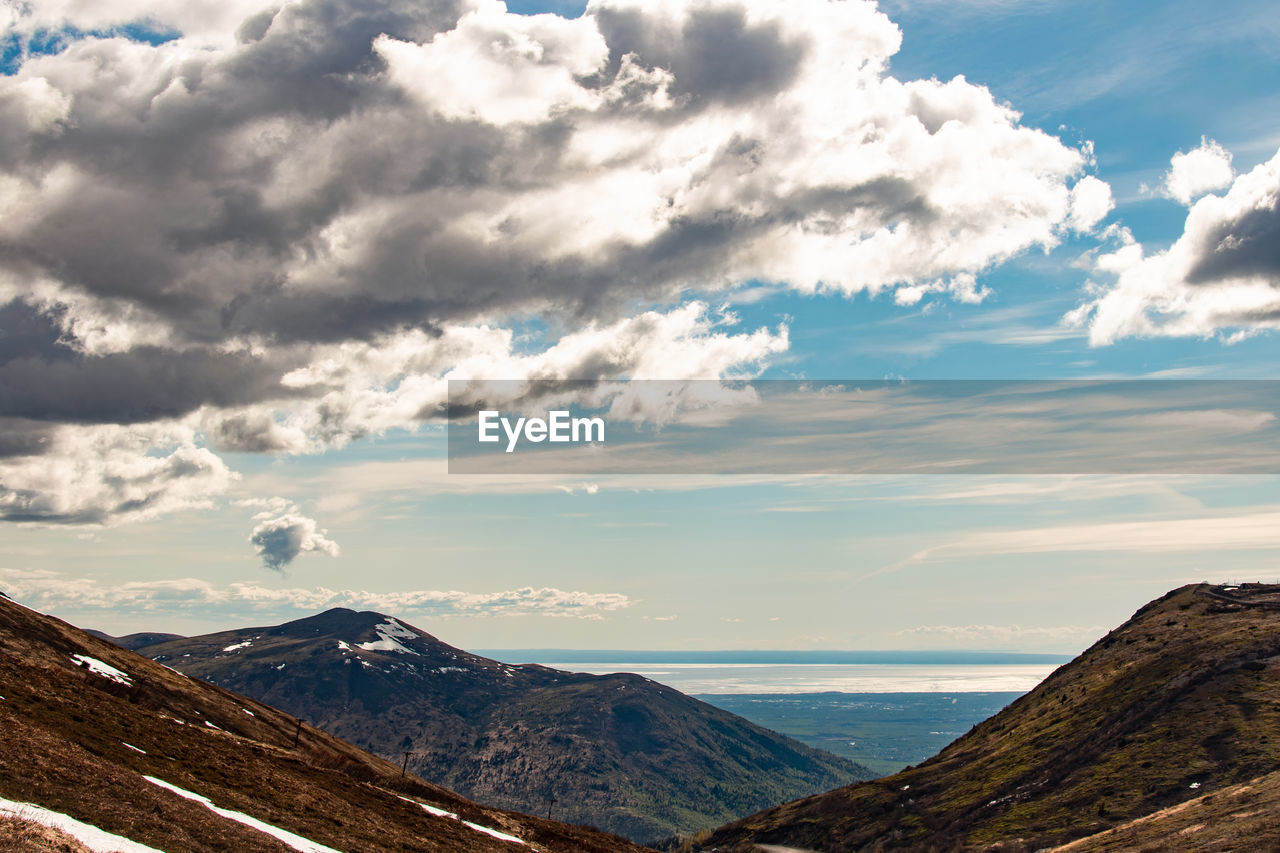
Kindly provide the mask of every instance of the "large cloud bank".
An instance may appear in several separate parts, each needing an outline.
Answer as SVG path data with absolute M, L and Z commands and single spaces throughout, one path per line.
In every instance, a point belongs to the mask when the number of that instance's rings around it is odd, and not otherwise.
M 215 451 L 311 452 L 439 416 L 447 377 L 573 378 L 747 374 L 788 346 L 786 327 L 747 329 L 713 305 L 715 291 L 764 285 L 848 293 L 891 291 L 905 305 L 933 292 L 972 302 L 986 295 L 974 276 L 1015 254 L 1093 227 L 1112 205 L 1107 185 L 1084 174 L 1090 154 L 1022 124 L 1012 108 L 964 79 L 899 81 L 885 71 L 901 33 L 870 1 L 592 2 L 580 18 L 510 15 L 500 2 L 145 2 L 36 2 L 11 9 L 7 36 L 20 41 L 52 30 L 85 33 L 56 54 L 30 54 L 0 87 L 0 517 L 29 521 L 119 521 L 191 505 L 233 481 Z M 532 347 L 519 331 L 529 317 L 546 330 Z

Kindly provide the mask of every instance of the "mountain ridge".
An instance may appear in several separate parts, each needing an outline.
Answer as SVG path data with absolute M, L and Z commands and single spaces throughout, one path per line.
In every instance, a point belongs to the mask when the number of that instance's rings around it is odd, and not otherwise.
M 697 831 L 776 802 L 873 775 L 856 764 L 775 733 L 639 675 L 571 673 L 535 664 L 506 664 L 452 647 L 424 630 L 382 613 L 337 608 L 280 625 L 230 630 L 143 646 L 139 651 L 168 666 L 273 704 L 393 761 L 405 760 L 414 771 L 475 799 L 525 811 L 545 812 L 549 806 L 567 820 L 589 823 L 640 841 Z
M 1178 588 L 1148 604 L 1038 686 L 922 764 L 881 779 L 858 783 L 775 807 L 725 825 L 711 834 L 705 845 L 724 851 L 747 851 L 762 843 L 815 851 L 904 850 L 1039 850 L 1081 840 L 1218 790 L 1224 790 L 1269 773 L 1280 764 L 1280 586 L 1256 584 L 1217 587 L 1201 583 Z

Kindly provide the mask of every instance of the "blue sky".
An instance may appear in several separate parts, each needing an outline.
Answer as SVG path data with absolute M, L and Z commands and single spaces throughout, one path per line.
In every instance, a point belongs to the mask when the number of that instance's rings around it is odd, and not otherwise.
M 421 31 L 394 33 L 375 20 L 350 41 L 387 63 L 372 79 L 400 90 L 321 90 L 322 68 L 344 52 L 324 41 L 288 93 L 264 86 L 228 153 L 215 161 L 211 140 L 241 114 L 197 102 L 202 89 L 268 67 L 279 18 L 255 42 L 231 37 L 258 13 L 252 2 L 218 13 L 119 4 L 118 19 L 64 20 L 52 6 L 10 21 L 8 44 L 35 44 L 34 32 L 92 33 L 59 52 L 10 58 L 4 109 L 23 109 L 25 136 L 0 137 L 11 210 L 45 229 L 0 223 L 15 260 L 4 260 L 0 303 L 29 327 L 56 326 L 85 377 L 138 370 L 130 359 L 174 364 L 173 413 L 156 399 L 98 414 L 90 378 L 67 387 L 65 400 L 27 402 L 26 379 L 3 415 L 53 441 L 0 469 L 0 499 L 7 500 L 0 588 L 70 621 L 121 633 L 140 629 L 191 632 L 280 621 L 338 604 L 390 611 L 454 644 L 474 648 L 984 648 L 1076 652 L 1168 587 L 1201 580 L 1280 579 L 1276 476 L 764 477 L 469 477 L 445 473 L 443 427 L 404 401 L 453 370 L 584 370 L 580 352 L 616 354 L 615 376 L 692 372 L 809 379 L 1274 378 L 1278 352 L 1265 292 L 1280 286 L 1280 270 L 1194 282 L 1200 235 L 1238 223 L 1266 192 L 1280 140 L 1280 25 L 1266 3 L 1116 3 L 887 0 L 879 7 L 902 33 L 882 72 L 831 70 L 830 87 L 866 85 L 889 139 L 900 126 L 892 80 L 968 81 L 921 97 L 967 118 L 973 162 L 1007 163 L 1010 190 L 970 204 L 929 183 L 930 167 L 888 162 L 877 181 L 909 173 L 954 233 L 974 235 L 969 256 L 919 239 L 838 267 L 819 250 L 830 233 L 871 235 L 857 210 L 808 212 L 803 243 L 784 230 L 743 233 L 714 264 L 694 259 L 667 279 L 667 256 L 618 253 L 588 287 L 550 260 L 512 260 L 488 298 L 483 276 L 395 327 L 332 330 L 383 277 L 385 303 L 416 311 L 414 280 L 472 262 L 435 239 L 489 203 L 468 198 L 451 226 L 411 230 L 430 210 L 395 191 L 357 215 L 348 207 L 303 238 L 276 185 L 295 188 L 439 145 L 441 169 L 479 170 L 468 151 L 496 151 L 513 126 L 565 127 L 588 97 L 549 71 L 536 93 L 495 65 L 469 70 Z M 644 216 L 591 244 L 598 222 L 629 223 L 633 173 L 578 190 L 569 170 L 506 209 L 512 242 L 588 253 L 651 239 Z M 53 202 L 76 185 L 89 210 L 124 175 L 117 207 L 180 219 L 214 199 L 252 198 L 251 159 L 269 164 L 273 190 L 174 235 L 182 253 L 211 233 L 282 234 L 269 250 L 225 238 L 156 265 L 154 297 L 145 289 L 162 250 L 123 224 L 84 223 Z M 836 164 L 875 156 L 851 142 L 861 120 L 853 113 L 788 129 L 755 140 L 772 183 L 826 180 Z M 363 156 L 347 139 L 322 150 L 282 144 L 313 104 L 332 134 L 342 104 L 363 98 L 385 134 L 406 133 L 406 146 Z M 681 108 L 733 88 L 692 55 L 636 71 L 649 110 Z M 595 60 L 585 30 L 534 29 L 500 16 L 488 22 L 581 70 Z M 521 211 L 559 194 L 592 213 L 585 225 L 543 234 Z M 741 171 L 723 185 L 687 185 L 685 199 L 732 196 L 724 210 L 747 211 L 770 191 Z M 593 108 L 583 162 L 628 124 L 641 107 Z M 243 322 L 233 307 L 252 303 L 276 276 L 287 293 L 343 293 L 344 303 L 261 303 Z M 1062 200 L 1088 177 L 1107 184 L 1113 204 L 1074 219 Z M 728 100 L 714 120 L 766 127 L 770 101 Z M 196 77 L 149 78 L 181 49 L 219 63 Z M 449 130 L 413 131 L 415 110 L 488 134 L 453 149 Z M 882 49 L 891 31 L 862 19 L 848 31 L 850 55 Z M 920 154 L 958 187 L 973 189 L 964 152 Z M 1000 217 L 1036 206 L 1034 236 L 1001 244 Z M 118 279 L 78 260 L 102 239 L 129 272 Z M 1201 150 L 1187 198 L 1175 199 L 1172 157 Z M 118 499 L 122 471 L 136 471 L 145 506 Z M 306 198 L 311 210 L 340 193 L 336 176 Z M 99 89 L 82 75 L 94 51 L 105 81 Z M 22 358 L 58 362 L 19 336 Z M 224 356 L 252 378 L 223 383 Z M 392 177 L 380 176 L 348 198 L 375 196 Z M 1001 119 L 976 85 L 1021 116 Z M 561 98 L 547 116 L 529 117 L 541 97 Z M 210 129 L 195 143 L 180 135 L 181 122 Z M 306 411 L 308 387 L 337 388 Z M 789 139 L 806 157 L 775 164 Z M 825 44 L 797 15 L 786 27 Z M 431 32 L 464 34 L 463 26 L 432 20 Z M 295 396 L 253 397 L 264 382 Z M 453 90 L 421 88 L 457 71 Z M 306 239 L 310 261 L 281 246 Z M 213 366 L 184 375 L 196 352 Z M 455 204 L 462 181 L 431 204 Z M 786 89 L 797 103 L 822 91 Z M 149 32 L 184 33 L 161 46 Z M 691 141 L 654 136 L 678 152 Z M 126 100 L 146 88 L 147 109 Z M 1140 244 L 1144 261 L 1118 256 Z M 859 276 L 883 263 L 884 280 Z

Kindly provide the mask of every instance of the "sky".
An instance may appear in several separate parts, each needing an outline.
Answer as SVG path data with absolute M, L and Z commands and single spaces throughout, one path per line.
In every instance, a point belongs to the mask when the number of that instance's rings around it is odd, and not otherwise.
M 1273 379 L 1280 349 L 1280 22 L 1266 3 L 962 0 L 728 0 L 547 4 L 456 2 L 36 0 L 0 11 L 0 591 L 76 624 L 111 631 L 199 632 L 285 621 L 337 605 L 392 613 L 460 647 L 670 649 L 995 649 L 1075 653 L 1170 587 L 1205 580 L 1280 580 L 1280 481 L 1274 473 L 1035 471 L 1011 474 L 710 473 L 690 453 L 687 473 L 450 474 L 444 421 L 450 380 L 770 379 L 807 381 Z M 1257 404 L 1249 430 L 1272 429 L 1274 406 Z

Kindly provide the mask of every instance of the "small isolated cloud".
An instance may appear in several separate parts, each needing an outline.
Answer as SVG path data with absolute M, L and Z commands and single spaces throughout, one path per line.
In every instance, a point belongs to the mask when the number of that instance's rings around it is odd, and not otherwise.
M 1171 168 L 1164 176 L 1162 190 L 1164 195 L 1188 206 L 1194 199 L 1207 192 L 1224 188 L 1230 185 L 1235 177 L 1232 165 L 1232 155 L 1215 141 L 1202 137 L 1200 146 L 1188 152 L 1179 152 L 1171 158 Z
M 327 530 L 319 529 L 315 520 L 300 514 L 298 507 L 291 505 L 278 515 L 280 498 L 273 498 L 272 501 L 277 502 L 276 511 L 270 509 L 255 516 L 259 522 L 254 528 L 249 539 L 266 567 L 278 571 L 282 570 L 303 552 L 320 552 L 335 558 L 340 555 L 339 545 L 326 537 Z
M 1280 328 L 1280 155 L 1231 180 L 1228 161 L 1210 150 L 1197 160 L 1202 166 L 1175 167 L 1171 174 L 1181 174 L 1176 191 L 1187 199 L 1207 187 L 1213 170 L 1202 165 L 1216 158 L 1219 170 L 1213 181 L 1226 181 L 1230 187 L 1224 195 L 1207 195 L 1194 202 L 1188 212 L 1182 235 L 1168 249 L 1151 255 L 1125 231 L 1119 229 L 1120 247 L 1095 259 L 1095 270 L 1115 283 L 1095 285 L 1091 298 L 1067 316 L 1069 322 L 1088 326 L 1091 344 L 1105 345 L 1126 337 L 1226 335 L 1229 341 L 1264 329 Z
M 599 620 L 607 613 L 630 607 L 635 602 L 623 593 L 604 593 L 528 587 L 490 593 L 449 590 L 411 590 L 386 592 L 318 587 L 302 588 L 273 588 L 254 583 L 233 583 L 223 588 L 197 578 L 104 584 L 92 578 L 72 577 L 55 571 L 0 568 L 0 585 L 14 599 L 44 611 L 108 610 L 121 615 L 132 613 L 190 614 L 196 612 L 206 617 L 213 611 L 289 619 L 335 607 L 377 611 L 402 617 L 503 616 L 542 616 Z
M 1111 211 L 1115 204 L 1110 186 L 1105 182 L 1091 175 L 1081 178 L 1071 189 L 1068 224 L 1072 230 L 1081 233 L 1090 231 Z

